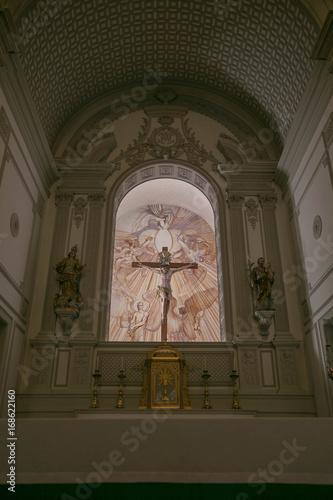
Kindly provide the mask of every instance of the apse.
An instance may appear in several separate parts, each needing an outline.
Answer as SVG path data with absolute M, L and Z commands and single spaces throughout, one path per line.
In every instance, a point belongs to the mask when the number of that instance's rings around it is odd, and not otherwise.
M 219 311 L 214 214 L 210 203 L 204 194 L 189 183 L 174 179 L 156 179 L 141 184 L 130 191 L 123 199 L 119 206 L 116 217 L 116 225 L 113 252 L 113 267 L 109 335 L 109 341 L 148 342 L 161 341 L 161 291 L 162 278 L 159 268 L 151 269 L 147 267 L 133 268 L 131 264 L 137 262 L 157 263 L 163 247 L 167 247 L 171 255 L 171 264 L 181 263 L 185 265 L 196 262 L 197 268 L 186 268 L 173 273 L 171 280 L 170 306 L 167 319 L 168 340 L 174 342 L 221 342 Z

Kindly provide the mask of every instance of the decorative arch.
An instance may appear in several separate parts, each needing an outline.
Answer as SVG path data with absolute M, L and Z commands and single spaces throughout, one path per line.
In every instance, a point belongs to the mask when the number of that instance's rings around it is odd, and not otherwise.
M 123 199 L 135 188 L 149 181 L 171 179 L 184 182 L 192 187 L 194 195 L 197 195 L 198 206 L 205 201 L 211 208 L 215 235 L 216 261 L 216 273 L 218 293 L 219 323 L 220 336 L 219 341 L 226 341 L 230 335 L 230 322 L 231 314 L 229 301 L 224 292 L 225 287 L 229 287 L 229 275 L 227 265 L 227 245 L 224 237 L 221 238 L 221 230 L 225 233 L 224 212 L 222 205 L 222 197 L 218 187 L 202 172 L 195 168 L 180 162 L 157 162 L 153 164 L 143 164 L 126 175 L 122 175 L 110 191 L 108 201 L 106 226 L 108 235 L 104 252 L 105 258 L 105 266 L 109 271 L 104 279 L 105 289 L 112 290 L 115 254 L 114 249 L 114 244 L 116 237 L 116 214 Z M 107 341 L 110 321 L 110 312 L 100 330 L 106 332 L 105 336 Z M 225 266 L 226 272 L 221 272 Z M 221 213 L 223 221 L 221 225 Z

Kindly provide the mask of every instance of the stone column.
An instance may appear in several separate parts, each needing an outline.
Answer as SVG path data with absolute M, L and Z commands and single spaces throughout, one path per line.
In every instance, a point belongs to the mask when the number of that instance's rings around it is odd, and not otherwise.
M 237 194 L 229 194 L 228 200 L 230 211 L 230 216 L 231 234 L 235 284 L 236 302 L 237 320 L 238 332 L 247 332 L 252 331 L 252 314 L 251 293 L 250 286 L 246 264 L 246 251 L 245 238 L 243 226 L 243 217 L 242 206 L 244 201 L 244 197 Z M 249 334 L 247 333 L 245 337 L 249 338 Z
M 275 314 L 276 324 L 276 339 L 288 338 L 292 338 L 289 329 L 288 313 L 287 310 L 285 289 L 282 277 L 283 277 L 283 272 L 280 253 L 277 226 L 275 212 L 276 203 L 277 199 L 276 195 L 271 194 L 267 195 L 258 196 L 262 207 L 263 221 L 263 228 L 265 237 L 267 252 L 267 259 L 272 263 L 272 268 L 275 272 L 275 280 L 273 290 L 275 296 L 275 300 L 274 304 L 276 312 Z
M 93 323 L 96 318 L 95 310 L 97 273 L 98 267 L 99 244 L 100 240 L 101 224 L 102 210 L 105 197 L 104 190 L 96 193 L 88 194 L 89 210 L 89 215 L 86 240 L 86 250 L 84 258 L 85 270 L 83 278 L 81 282 L 81 292 L 84 304 L 84 307 L 80 315 L 79 323 L 80 327 L 80 336 L 93 336 Z
M 73 193 L 63 192 L 57 192 L 55 202 L 57 209 L 56 218 L 55 222 L 53 236 L 47 285 L 45 294 L 44 309 L 42 321 L 42 330 L 40 335 L 49 332 L 53 332 L 55 324 L 55 315 L 53 305 L 54 296 L 58 290 L 58 285 L 56 279 L 56 274 L 52 267 L 65 256 L 67 230 L 70 212 L 70 208 L 73 198 Z

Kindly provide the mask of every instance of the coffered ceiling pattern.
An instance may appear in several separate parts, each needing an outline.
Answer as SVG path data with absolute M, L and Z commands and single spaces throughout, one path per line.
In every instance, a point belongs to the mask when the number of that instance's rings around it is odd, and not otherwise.
M 176 82 L 209 89 L 236 102 L 257 115 L 284 139 L 299 104 L 312 68 L 310 55 L 320 29 L 304 7 L 295 0 L 230 0 L 124 0 L 120 1 L 100 0 L 73 0 L 60 3 L 61 7 L 34 30 L 34 34 L 21 45 L 21 58 L 25 74 L 47 137 L 51 146 L 67 120 L 91 101 L 118 89 L 142 84 L 149 70 L 158 68 L 164 86 Z M 27 20 L 33 21 L 33 7 L 22 11 L 16 22 L 19 34 Z

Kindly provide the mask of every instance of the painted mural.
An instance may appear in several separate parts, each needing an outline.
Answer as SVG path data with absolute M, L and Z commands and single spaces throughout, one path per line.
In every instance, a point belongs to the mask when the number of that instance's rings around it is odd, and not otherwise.
M 167 319 L 168 342 L 219 342 L 221 338 L 220 334 L 215 241 L 215 234 L 207 222 L 196 213 L 181 207 L 165 205 L 150 205 L 137 208 L 121 216 L 117 221 L 115 237 L 109 341 L 161 341 L 161 305 L 159 295 L 160 275 L 146 268 L 133 269 L 132 262 L 158 262 L 160 252 L 166 245 L 171 255 L 171 262 L 186 263 L 195 262 L 199 265 L 197 269 L 187 269 L 174 273 L 171 280 L 171 303 Z

